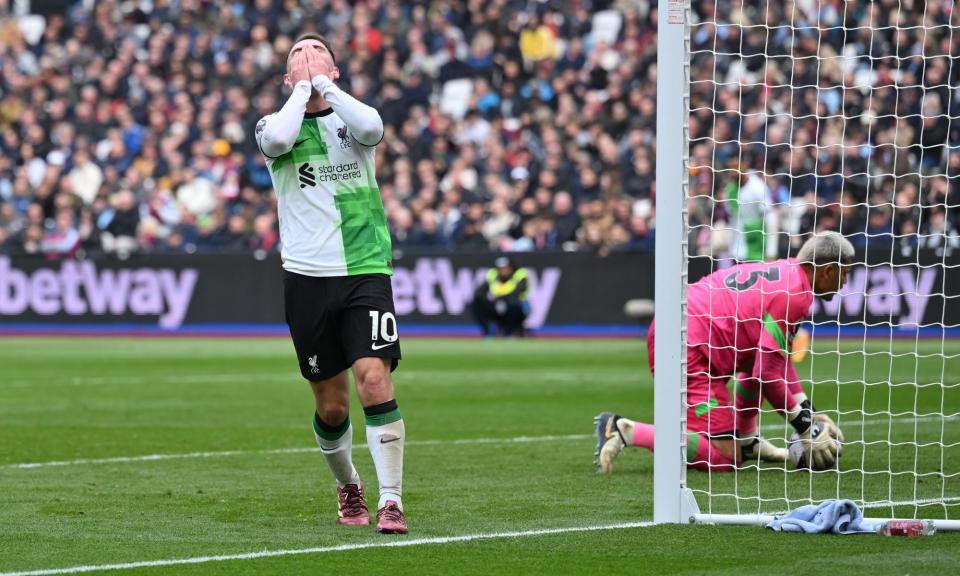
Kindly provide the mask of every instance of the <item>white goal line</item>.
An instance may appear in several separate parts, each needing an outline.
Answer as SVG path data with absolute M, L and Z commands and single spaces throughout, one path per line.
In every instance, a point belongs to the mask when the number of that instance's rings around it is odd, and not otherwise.
M 562 528 L 553 528 L 524 531 L 481 533 L 456 536 L 432 537 L 403 540 L 391 540 L 298 549 L 265 550 L 259 552 L 133 562 L 112 564 L 76 566 L 71 567 L 0 573 L 0 576 L 49 576 L 101 571 L 198 564 L 237 560 L 247 560 L 296 555 L 318 554 L 380 548 L 402 548 L 415 546 L 447 544 L 496 539 L 529 537 L 649 527 L 654 523 L 647 521 Z

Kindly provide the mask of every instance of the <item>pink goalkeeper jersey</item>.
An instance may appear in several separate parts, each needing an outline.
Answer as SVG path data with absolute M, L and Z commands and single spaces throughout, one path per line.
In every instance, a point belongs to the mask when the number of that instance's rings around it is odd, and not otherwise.
M 784 259 L 773 262 L 743 264 L 713 273 L 690 286 L 688 290 L 688 346 L 709 346 L 710 374 L 723 377 L 732 376 L 738 371 L 750 371 L 757 351 L 761 348 L 788 351 L 790 341 L 798 325 L 809 317 L 814 296 L 806 275 L 795 259 Z

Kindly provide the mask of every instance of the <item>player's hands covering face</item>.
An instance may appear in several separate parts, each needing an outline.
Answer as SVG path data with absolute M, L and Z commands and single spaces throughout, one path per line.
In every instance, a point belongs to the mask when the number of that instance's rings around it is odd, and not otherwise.
M 300 50 L 291 56 L 290 65 L 290 70 L 289 74 L 292 84 L 296 85 L 299 82 L 305 80 L 309 82 L 311 79 L 310 71 L 308 65 L 308 60 L 303 50 Z
M 302 52 L 305 57 L 310 79 L 318 75 L 326 75 L 331 81 L 335 81 L 339 75 L 337 70 L 331 63 L 328 58 L 322 57 L 316 46 L 308 46 Z

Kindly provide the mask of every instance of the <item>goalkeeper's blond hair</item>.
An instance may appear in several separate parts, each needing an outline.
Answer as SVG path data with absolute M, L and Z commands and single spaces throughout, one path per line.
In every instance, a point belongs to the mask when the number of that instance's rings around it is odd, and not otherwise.
M 849 240 L 837 232 L 821 232 L 810 238 L 801 248 L 797 255 L 797 261 L 802 264 L 820 265 L 835 264 L 848 264 L 853 260 L 855 253 L 854 247 Z

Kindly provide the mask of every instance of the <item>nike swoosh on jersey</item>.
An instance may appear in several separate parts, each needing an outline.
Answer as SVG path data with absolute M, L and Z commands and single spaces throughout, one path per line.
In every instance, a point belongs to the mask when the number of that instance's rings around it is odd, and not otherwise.
M 393 345 L 396 343 L 392 342 L 387 344 L 382 345 L 372 344 L 371 346 L 372 350 L 376 351 Z
M 295 142 L 294 147 L 298 146 L 308 141 L 310 139 L 302 139 L 304 140 L 297 141 Z
M 390 443 L 396 441 L 400 439 L 400 437 L 395 437 L 387 439 L 388 438 L 381 437 L 380 439 L 380 443 L 383 444 Z

